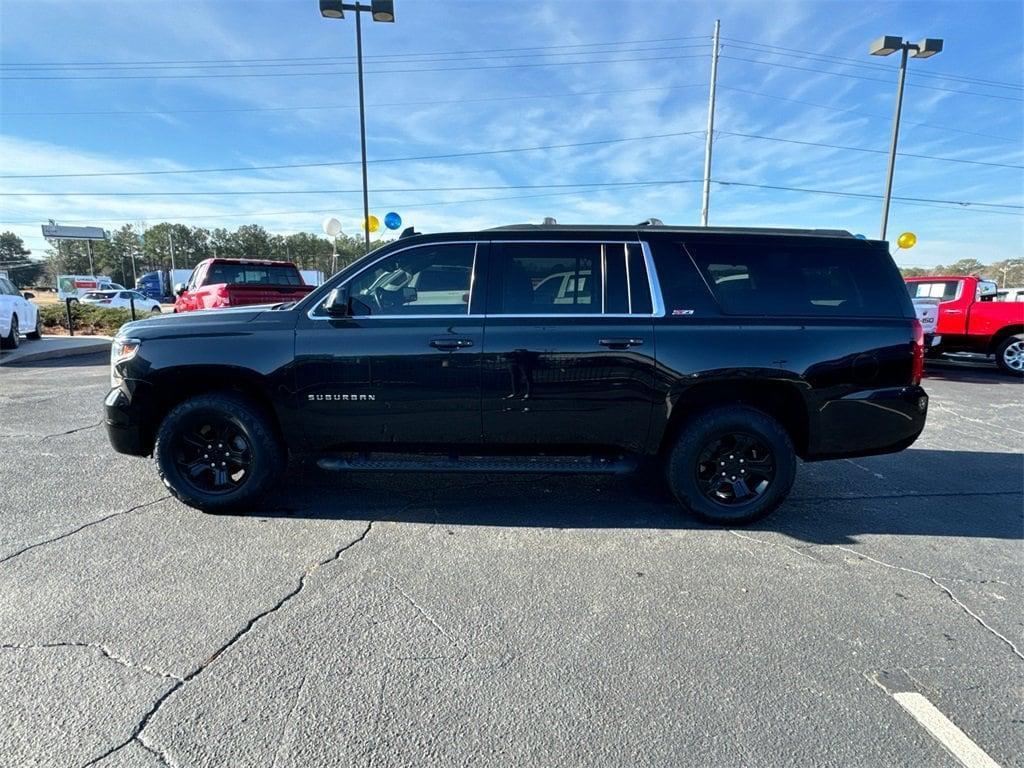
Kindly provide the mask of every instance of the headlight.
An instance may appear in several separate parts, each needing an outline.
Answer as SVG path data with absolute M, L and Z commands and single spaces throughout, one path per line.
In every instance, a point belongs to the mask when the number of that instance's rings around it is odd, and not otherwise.
M 134 358 L 138 352 L 141 346 L 141 340 L 132 338 L 115 337 L 111 346 L 111 387 L 115 388 L 122 377 L 118 370 L 118 365 Z

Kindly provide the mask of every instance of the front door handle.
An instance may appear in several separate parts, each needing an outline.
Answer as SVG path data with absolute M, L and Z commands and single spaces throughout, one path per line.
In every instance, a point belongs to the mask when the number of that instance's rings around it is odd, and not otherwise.
M 453 350 L 472 347 L 474 342 L 470 339 L 460 338 L 438 338 L 433 339 L 429 342 L 430 346 L 439 350 Z
M 611 339 L 601 339 L 599 342 L 600 345 L 614 349 L 627 349 L 634 346 L 639 346 L 643 344 L 643 340 L 634 338 L 613 338 Z

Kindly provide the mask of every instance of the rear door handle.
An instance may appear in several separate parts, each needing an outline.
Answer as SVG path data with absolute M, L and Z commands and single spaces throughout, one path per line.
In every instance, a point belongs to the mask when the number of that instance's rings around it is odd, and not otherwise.
M 473 347 L 473 342 L 471 339 L 459 338 L 454 339 L 446 338 L 433 339 L 429 342 L 430 346 L 439 350 L 454 350 L 464 348 Z
M 639 346 L 643 344 L 643 340 L 634 338 L 614 338 L 612 339 L 601 339 L 599 342 L 600 345 L 614 349 L 626 349 L 635 346 Z

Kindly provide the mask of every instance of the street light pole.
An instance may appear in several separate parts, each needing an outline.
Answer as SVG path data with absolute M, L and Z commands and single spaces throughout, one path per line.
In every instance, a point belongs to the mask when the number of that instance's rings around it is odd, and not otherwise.
M 894 119 L 883 201 L 880 235 L 881 241 L 886 239 L 888 221 L 897 149 L 908 55 L 918 58 L 928 58 L 942 51 L 943 40 L 926 38 L 918 43 L 907 42 L 898 36 L 883 36 L 872 43 L 868 52 L 872 55 L 886 56 L 900 50 L 900 60 Z
M 360 125 L 362 185 L 363 197 L 363 208 L 364 214 L 363 221 L 365 252 L 369 253 L 370 245 L 367 161 L 363 69 L 361 30 L 361 3 L 355 2 L 357 53 L 357 61 Z
M 901 47 L 901 54 L 894 117 L 883 203 L 881 224 L 880 239 L 885 241 L 887 233 L 887 227 L 895 165 L 904 89 L 907 62 L 909 50 L 908 46 L 905 42 Z
M 344 19 L 344 11 L 354 11 L 356 24 L 357 70 L 358 78 L 362 183 L 364 217 L 363 222 L 365 250 L 368 254 L 370 248 L 368 189 L 364 87 L 361 27 L 361 13 L 369 12 L 374 22 L 394 22 L 394 0 L 371 0 L 369 6 L 359 2 L 346 3 L 341 0 L 318 0 L 322 17 L 330 19 Z

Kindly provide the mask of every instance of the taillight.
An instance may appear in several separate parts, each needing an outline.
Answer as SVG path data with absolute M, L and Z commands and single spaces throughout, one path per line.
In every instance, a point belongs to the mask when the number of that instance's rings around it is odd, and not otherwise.
M 217 295 L 220 300 L 222 306 L 226 306 L 230 305 L 230 297 L 229 292 L 226 286 L 222 286 L 217 289 Z
M 923 328 L 919 320 L 913 319 L 913 357 L 911 383 L 918 386 L 922 380 L 924 372 L 924 333 Z

